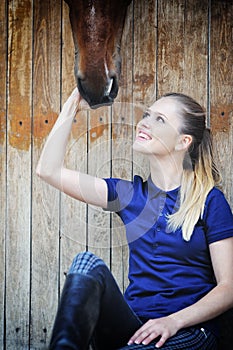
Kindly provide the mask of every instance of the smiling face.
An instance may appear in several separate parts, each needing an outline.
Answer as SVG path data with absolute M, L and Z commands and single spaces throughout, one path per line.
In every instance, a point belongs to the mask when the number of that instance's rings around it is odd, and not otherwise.
M 167 97 L 163 97 L 155 102 L 144 114 L 143 119 L 137 124 L 135 143 L 134 141 L 133 149 L 141 153 L 159 156 L 163 156 L 170 155 L 182 149 L 184 139 L 180 132 L 182 125 L 182 118 L 180 115 L 180 104 L 175 101 L 175 99 Z

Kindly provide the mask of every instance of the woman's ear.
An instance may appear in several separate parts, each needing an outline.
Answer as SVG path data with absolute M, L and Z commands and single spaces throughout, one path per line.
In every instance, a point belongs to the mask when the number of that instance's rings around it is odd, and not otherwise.
M 192 136 L 187 134 L 182 134 L 181 136 L 180 134 L 176 147 L 174 148 L 178 151 L 182 151 L 181 150 L 187 151 L 190 146 L 192 143 Z

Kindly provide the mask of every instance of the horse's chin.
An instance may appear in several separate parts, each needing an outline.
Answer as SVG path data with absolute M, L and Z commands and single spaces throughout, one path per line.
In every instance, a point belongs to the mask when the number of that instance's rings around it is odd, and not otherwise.
M 110 106 L 114 103 L 114 99 L 109 96 L 104 96 L 103 100 L 100 102 L 96 103 L 94 102 L 90 102 L 89 105 L 91 109 L 95 109 L 105 106 Z

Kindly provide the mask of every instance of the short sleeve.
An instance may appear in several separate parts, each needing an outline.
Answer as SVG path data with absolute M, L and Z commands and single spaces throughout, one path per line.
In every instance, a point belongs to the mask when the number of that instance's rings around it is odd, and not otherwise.
M 231 209 L 223 193 L 217 188 L 213 188 L 208 195 L 206 200 L 204 212 L 203 219 L 205 223 L 207 240 L 209 244 L 223 239 L 228 238 L 233 236 L 233 217 Z
M 133 183 L 131 181 L 119 179 L 120 178 L 104 178 L 107 184 L 108 192 L 108 204 L 106 209 L 104 210 L 115 212 L 117 213 L 123 210 L 131 201 L 133 197 L 134 193 Z

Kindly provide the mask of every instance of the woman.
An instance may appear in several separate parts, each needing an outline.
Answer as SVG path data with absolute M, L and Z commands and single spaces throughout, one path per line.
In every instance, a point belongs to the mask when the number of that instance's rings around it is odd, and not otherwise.
M 67 276 L 55 322 L 51 340 L 50 349 L 87 349 L 90 342 L 98 349 L 151 349 L 155 348 L 170 349 L 216 349 L 218 336 L 217 317 L 233 306 L 233 217 L 229 206 L 222 192 L 216 187 L 221 179 L 213 160 L 210 133 L 205 124 L 205 114 L 200 105 L 191 98 L 181 94 L 168 94 L 160 98 L 145 112 L 142 120 L 138 123 L 133 148 L 147 157 L 150 163 L 150 177 L 144 183 L 140 176 L 135 176 L 132 182 L 119 179 L 99 179 L 64 167 L 63 162 L 68 138 L 76 112 L 86 106 L 76 88 L 64 105 L 59 117 L 46 142 L 37 169 L 38 175 L 48 183 L 76 199 L 116 212 L 120 217 L 125 225 L 130 254 L 129 263 L 129 285 L 123 298 L 113 277 L 103 261 L 89 252 L 78 254 L 75 258 Z

